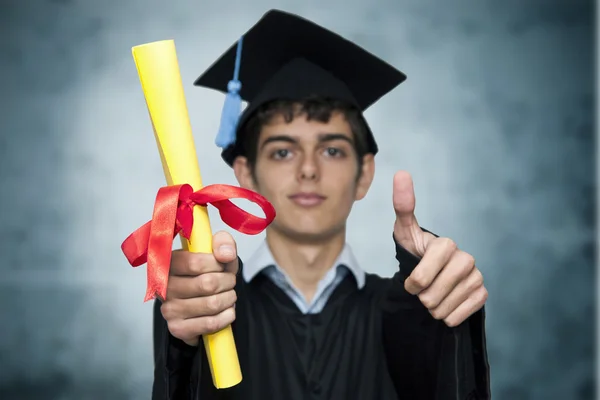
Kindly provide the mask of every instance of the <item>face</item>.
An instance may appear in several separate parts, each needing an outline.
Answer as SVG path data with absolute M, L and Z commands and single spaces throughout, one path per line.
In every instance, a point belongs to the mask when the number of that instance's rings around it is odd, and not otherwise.
M 353 143 L 353 136 L 349 125 L 342 113 L 336 113 L 325 123 L 309 120 L 301 115 L 288 124 L 282 117 L 275 117 L 260 133 L 254 177 L 244 157 L 239 157 L 234 164 L 236 175 L 241 186 L 256 191 L 268 199 L 276 209 L 277 217 L 269 229 L 299 241 L 314 241 L 325 240 L 329 237 L 345 233 L 346 220 L 355 201 L 362 199 L 366 194 L 373 178 L 374 168 L 373 155 L 368 155 L 363 158 L 363 164 L 360 169 Z

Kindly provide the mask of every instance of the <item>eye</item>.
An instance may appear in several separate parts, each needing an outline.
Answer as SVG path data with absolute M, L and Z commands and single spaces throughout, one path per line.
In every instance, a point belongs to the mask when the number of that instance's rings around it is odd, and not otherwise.
M 343 157 L 345 154 L 341 149 L 333 147 L 329 147 L 325 149 L 325 153 L 327 156 L 334 157 Z
M 279 150 L 275 150 L 272 154 L 272 158 L 280 160 L 280 159 L 284 159 L 290 156 L 291 154 L 291 152 L 287 149 L 277 149 Z

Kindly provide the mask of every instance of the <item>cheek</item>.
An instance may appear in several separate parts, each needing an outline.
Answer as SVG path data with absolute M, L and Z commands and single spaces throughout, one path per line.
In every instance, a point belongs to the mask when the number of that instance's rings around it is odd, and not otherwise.
M 278 198 L 286 186 L 286 174 L 283 174 L 278 170 L 265 171 L 264 169 L 258 170 L 257 168 L 256 173 L 256 185 L 258 193 L 265 197 L 272 203 L 276 203 Z
M 338 197 L 338 201 L 342 204 L 350 204 L 354 202 L 357 187 L 356 182 L 353 176 L 339 176 L 339 174 L 336 178 L 331 180 L 326 186 L 329 188 L 330 192 L 336 193 Z

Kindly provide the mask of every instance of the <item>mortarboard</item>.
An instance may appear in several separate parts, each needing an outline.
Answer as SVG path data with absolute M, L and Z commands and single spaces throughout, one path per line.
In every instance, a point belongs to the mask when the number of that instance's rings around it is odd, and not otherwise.
M 238 155 L 243 154 L 242 140 L 236 140 L 241 129 L 254 111 L 267 102 L 284 99 L 297 100 L 314 95 L 329 97 L 348 102 L 358 108 L 362 112 L 406 79 L 406 75 L 384 61 L 350 41 L 302 17 L 278 10 L 270 10 L 194 82 L 194 86 L 201 86 L 227 93 L 216 144 L 223 149 L 222 157 L 230 167 Z M 378 149 L 372 133 L 367 124 L 369 151 L 375 154 Z M 241 100 L 249 104 L 241 114 Z

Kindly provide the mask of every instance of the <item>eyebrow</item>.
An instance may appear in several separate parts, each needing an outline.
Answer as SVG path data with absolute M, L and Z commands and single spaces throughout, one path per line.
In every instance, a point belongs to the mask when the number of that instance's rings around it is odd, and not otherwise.
M 338 133 L 328 133 L 326 134 L 320 134 L 318 138 L 319 143 L 330 142 L 330 141 L 341 140 L 347 141 L 348 143 L 353 144 L 353 140 L 344 134 Z M 264 148 L 267 144 L 275 142 L 285 142 L 293 144 L 298 144 L 298 139 L 288 135 L 276 135 L 268 138 L 262 143 L 261 148 Z

